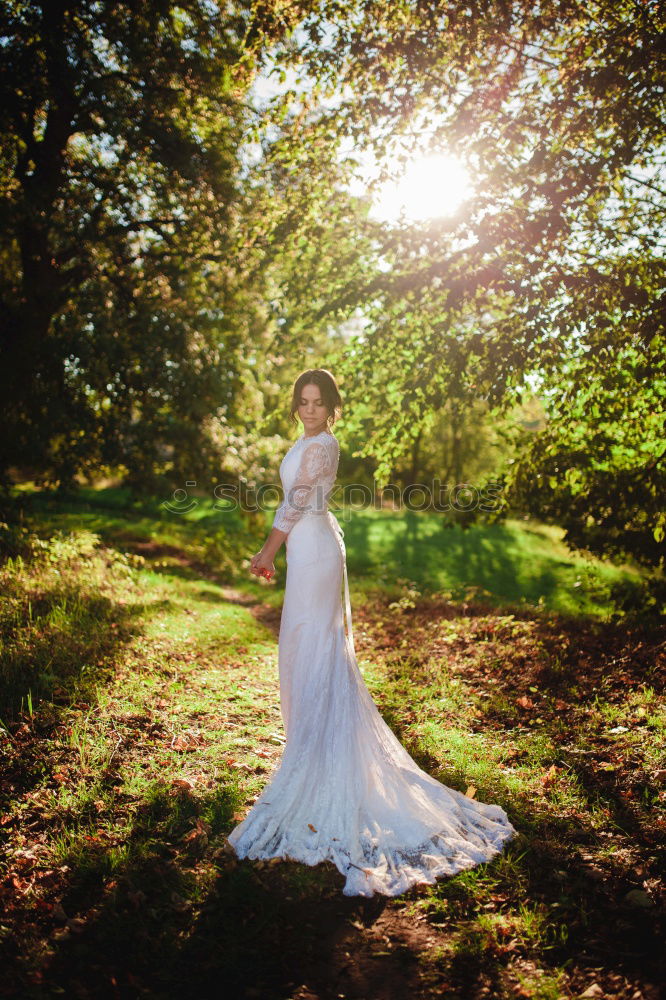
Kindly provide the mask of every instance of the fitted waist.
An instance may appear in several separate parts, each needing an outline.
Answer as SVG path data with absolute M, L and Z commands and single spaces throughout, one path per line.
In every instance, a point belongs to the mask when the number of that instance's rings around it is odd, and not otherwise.
M 290 531 L 285 541 L 287 553 L 287 559 L 292 562 L 299 561 L 305 564 L 308 552 L 316 553 L 320 558 L 327 558 L 333 555 L 333 551 L 327 547 L 326 538 L 335 538 L 340 551 L 345 559 L 345 553 L 343 537 L 344 533 L 337 519 L 330 509 L 322 511 L 305 511 Z M 312 561 L 311 555 L 307 560 Z
M 317 524 L 321 522 L 328 521 L 338 535 L 342 536 L 344 533 L 336 517 L 329 508 L 322 510 L 310 510 L 304 511 L 300 519 L 302 521 L 308 518 L 315 518 L 315 523 Z

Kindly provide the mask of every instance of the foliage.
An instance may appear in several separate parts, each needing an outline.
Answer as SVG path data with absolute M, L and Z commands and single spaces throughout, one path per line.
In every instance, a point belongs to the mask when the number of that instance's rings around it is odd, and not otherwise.
M 351 240 L 353 201 L 336 192 L 333 168 L 293 175 L 280 142 L 289 144 L 289 122 L 273 136 L 250 98 L 254 59 L 242 59 L 250 8 L 241 0 L 225 7 L 207 1 L 121 3 L 63 0 L 52 4 L 7 4 L 2 15 L 4 69 L 0 81 L 0 179 L 2 186 L 0 265 L 0 393 L 4 434 L 0 451 L 0 474 L 6 482 L 12 470 L 69 488 L 79 473 L 121 472 L 133 487 L 155 489 L 189 480 L 215 482 L 227 454 L 241 453 L 243 467 L 251 476 L 272 460 L 276 445 L 269 437 L 286 426 L 272 418 L 274 372 L 282 366 L 278 305 L 289 290 L 289 268 L 316 282 L 319 259 L 349 275 L 363 249 Z M 252 135 L 264 144 L 258 163 L 249 153 Z M 288 337 L 294 351 L 299 341 L 292 316 Z M 333 232 L 331 253 L 320 252 L 329 229 Z M 324 224 L 321 186 L 325 181 L 327 215 Z M 328 151 L 317 144 L 324 165 Z
M 475 193 L 454 215 L 426 223 L 369 228 L 382 261 L 382 272 L 363 289 L 342 290 L 326 307 L 361 298 L 368 325 L 339 354 L 339 370 L 353 378 L 351 433 L 363 441 L 359 454 L 376 456 L 378 481 L 387 482 L 393 467 L 408 456 L 417 435 L 448 400 L 479 398 L 509 408 L 534 376 L 554 388 L 562 378 L 570 405 L 582 412 L 590 379 L 600 379 L 614 359 L 632 352 L 638 365 L 651 366 L 651 345 L 662 323 L 664 275 L 664 164 L 662 16 L 656 3 L 491 3 L 464 7 L 427 2 L 411 5 L 344 0 L 309 11 L 298 3 L 262 8 L 250 32 L 257 45 L 266 36 L 274 45 L 263 58 L 301 74 L 302 87 L 312 86 L 321 99 L 315 116 L 321 129 L 335 130 L 348 147 L 372 148 L 382 168 L 377 181 L 398 173 L 408 158 L 438 149 L 458 153 L 472 175 Z M 598 493 L 623 488 L 623 462 L 599 472 Z M 549 442 L 562 430 L 561 450 L 568 448 L 563 421 L 553 425 Z M 298 99 L 297 86 L 275 99 L 278 106 Z M 576 545 L 586 531 L 580 517 L 569 536 Z M 636 534 L 628 529 L 620 547 L 633 552 Z M 659 478 L 647 476 L 646 495 L 659 491 Z M 655 527 L 649 508 L 637 515 Z M 626 388 L 617 383 L 614 406 Z M 587 478 L 594 477 L 595 460 L 591 457 Z
M 204 2 L 122 4 L 67 0 L 51 4 L 9 4 L 3 8 L 2 145 L 0 166 L 4 193 L 2 213 L 2 393 L 6 431 L 0 466 L 28 463 L 42 477 L 71 482 L 76 469 L 124 460 L 137 474 L 158 457 L 165 430 L 175 452 L 190 444 L 203 410 L 229 394 L 234 378 L 233 331 L 224 331 L 221 309 L 205 309 L 200 256 L 226 259 L 233 247 L 233 207 L 238 197 L 236 148 L 242 133 L 244 110 L 229 70 L 240 45 L 244 23 L 240 6 L 227 16 Z M 227 349 L 226 369 L 219 364 Z
M 529 442 L 513 467 L 508 485 L 509 493 L 533 515 L 563 526 L 567 543 L 619 560 L 632 557 L 663 575 L 666 557 L 666 514 L 663 507 L 666 494 L 666 446 L 664 440 L 664 421 L 666 417 L 666 354 L 663 335 L 655 337 L 647 352 L 628 347 L 618 352 L 602 374 L 584 358 L 571 360 L 552 390 L 548 427 Z
M 627 488 L 629 467 L 641 482 L 630 487 L 635 517 L 617 516 L 605 552 L 630 553 L 649 563 L 649 535 L 661 542 L 653 502 L 663 485 L 650 431 L 646 452 L 634 437 L 603 457 L 587 395 L 619 357 L 650 370 L 660 327 L 664 285 L 662 17 L 656 3 L 569 3 L 391 4 L 362 0 L 219 5 L 208 0 L 134 4 L 64 0 L 50 5 L 6 4 L 0 100 L 3 242 L 0 246 L 0 388 L 5 436 L 0 453 L 0 477 L 17 467 L 40 481 L 71 483 L 76 473 L 118 470 L 136 487 L 212 483 L 221 471 L 255 481 L 270 469 L 289 427 L 283 402 L 293 377 L 306 366 L 334 368 L 345 395 L 345 432 L 357 459 L 373 461 L 380 487 L 396 469 L 408 479 L 417 449 L 462 411 L 510 412 L 525 390 L 564 395 L 582 436 L 574 447 L 565 420 L 554 415 L 547 435 L 535 438 L 524 460 L 534 470 L 542 464 L 539 450 L 570 456 L 583 440 L 592 442 L 584 479 L 601 530 L 605 497 Z M 375 152 L 383 181 L 413 156 L 442 148 L 459 155 L 471 173 L 475 194 L 452 215 L 422 224 L 379 225 L 369 214 L 370 195 L 354 198 L 346 190 L 361 148 Z M 596 546 L 584 507 L 551 486 L 558 473 L 545 467 L 534 499 L 544 514 L 566 512 L 570 543 Z M 629 373 L 604 389 L 604 405 L 616 410 L 625 392 L 643 394 L 643 378 Z M 280 80 L 282 91 L 262 101 L 251 89 L 260 69 Z M 345 320 L 361 314 L 364 328 L 349 338 L 341 332 Z M 516 466 L 514 502 L 521 503 L 521 476 Z

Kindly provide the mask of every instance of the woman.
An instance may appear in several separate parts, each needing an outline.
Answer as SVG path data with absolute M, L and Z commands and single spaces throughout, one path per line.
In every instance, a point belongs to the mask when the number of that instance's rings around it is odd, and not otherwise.
M 314 865 L 328 858 L 347 879 L 342 891 L 347 896 L 398 895 L 417 883 L 433 883 L 438 876 L 451 875 L 491 859 L 515 832 L 501 806 L 480 803 L 440 783 L 419 768 L 378 713 L 358 667 L 353 642 L 345 550 L 341 527 L 326 505 L 338 471 L 339 445 L 330 428 L 341 408 L 341 399 L 333 376 L 325 369 L 303 371 L 294 384 L 291 415 L 297 413 L 305 429 L 281 462 L 280 473 L 285 496 L 274 517 L 273 527 L 262 549 L 250 562 L 254 575 L 274 575 L 274 555 L 285 540 L 287 572 L 278 648 L 281 707 L 287 742 L 278 769 L 245 818 L 227 838 L 240 858 L 259 859 L 282 857 Z M 348 636 L 344 631 L 341 584 L 344 575 Z

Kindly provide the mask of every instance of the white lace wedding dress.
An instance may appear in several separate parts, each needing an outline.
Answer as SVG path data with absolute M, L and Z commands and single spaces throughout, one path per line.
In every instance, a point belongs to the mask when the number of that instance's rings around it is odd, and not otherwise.
M 516 832 L 501 807 L 477 801 L 438 782 L 418 767 L 380 715 L 360 672 L 354 649 L 343 531 L 326 505 L 337 475 L 339 445 L 335 436 L 326 431 L 313 436 L 300 435 L 279 466 L 285 499 L 276 512 L 273 525 L 288 534 L 286 541 L 287 576 L 278 645 L 281 709 L 287 739 L 279 766 L 242 822 L 231 833 L 228 839 L 239 858 L 264 859 L 279 857 L 314 865 L 328 858 L 346 878 L 343 893 L 349 896 L 398 895 L 417 883 L 433 883 L 438 876 L 451 875 L 492 859 Z M 341 589 L 343 574 L 348 635 L 344 629 Z

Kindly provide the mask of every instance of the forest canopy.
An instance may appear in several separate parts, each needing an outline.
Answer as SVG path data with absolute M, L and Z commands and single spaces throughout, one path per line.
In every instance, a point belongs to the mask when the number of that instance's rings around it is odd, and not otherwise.
M 0 359 L 3 428 L 0 473 L 6 483 L 19 473 L 70 486 L 81 473 L 118 470 L 137 487 L 215 480 L 221 472 L 263 474 L 289 431 L 285 401 L 295 374 L 323 359 L 344 387 L 346 443 L 382 486 L 446 420 L 468 421 L 481 400 L 492 420 L 537 391 L 547 417 L 545 428 L 524 438 L 502 475 L 508 503 L 565 526 L 570 543 L 663 570 L 665 529 L 664 360 L 663 338 L 664 232 L 663 16 L 656 3 L 331 3 L 97 2 L 70 0 L 28 5 L 14 1 L 3 6 L 0 89 L 2 205 Z M 372 191 L 351 193 L 361 153 L 371 152 L 383 178 L 398 175 L 408 161 L 445 149 L 465 163 L 475 193 L 444 218 L 379 221 L 371 215 Z M 256 84 L 273 80 L 274 91 L 260 100 Z M 345 325 L 361 315 L 363 328 L 349 335 Z

